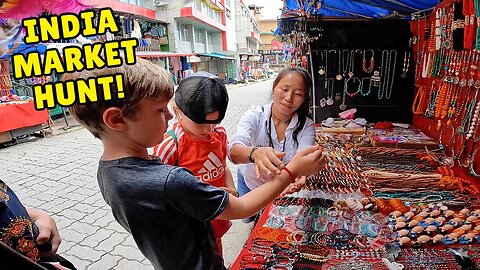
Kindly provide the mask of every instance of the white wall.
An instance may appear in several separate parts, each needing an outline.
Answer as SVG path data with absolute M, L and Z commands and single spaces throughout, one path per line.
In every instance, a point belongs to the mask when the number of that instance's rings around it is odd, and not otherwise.
M 225 8 L 230 10 L 230 18 L 226 17 L 226 27 L 227 51 L 237 51 L 237 43 L 236 16 L 235 18 L 236 10 L 236 1 L 234 0 L 230 0 L 230 6 L 228 6 L 226 2 L 225 4 Z

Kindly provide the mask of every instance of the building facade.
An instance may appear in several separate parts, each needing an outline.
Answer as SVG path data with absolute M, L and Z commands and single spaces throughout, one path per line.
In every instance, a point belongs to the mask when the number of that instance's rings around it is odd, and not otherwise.
M 260 22 L 260 32 L 261 44 L 258 52 L 262 55 L 262 64 L 268 65 L 269 68 L 279 68 L 283 66 L 283 62 L 284 46 L 277 38 L 274 33 L 278 26 L 277 20 L 273 19 L 262 19 Z

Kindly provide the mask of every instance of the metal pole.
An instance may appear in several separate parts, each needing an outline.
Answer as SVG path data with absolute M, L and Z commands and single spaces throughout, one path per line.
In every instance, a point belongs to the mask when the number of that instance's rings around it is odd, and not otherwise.
M 315 77 L 314 79 L 315 74 L 314 72 L 312 56 L 311 45 L 312 44 L 308 43 L 308 50 L 310 63 L 310 67 L 312 79 L 312 101 L 313 115 L 313 119 L 315 125 L 316 123 L 316 90 Z

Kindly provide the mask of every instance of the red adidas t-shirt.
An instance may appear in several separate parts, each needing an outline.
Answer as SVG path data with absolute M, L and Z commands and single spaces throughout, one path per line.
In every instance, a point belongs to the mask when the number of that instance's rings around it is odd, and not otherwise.
M 194 140 L 178 122 L 173 125 L 173 130 L 177 138 L 178 146 L 174 139 L 170 134 L 166 133 L 162 142 L 154 147 L 153 156 L 157 156 L 165 164 L 175 165 L 189 169 L 200 180 L 217 187 L 225 187 L 225 171 L 227 152 L 227 135 L 225 130 L 222 126 L 217 126 L 210 132 L 208 140 Z

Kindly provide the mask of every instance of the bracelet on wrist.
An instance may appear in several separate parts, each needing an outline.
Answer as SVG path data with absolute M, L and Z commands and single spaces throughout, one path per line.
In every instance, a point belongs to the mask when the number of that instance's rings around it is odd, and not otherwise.
M 252 163 L 254 163 L 253 156 L 254 151 L 261 147 L 264 147 L 261 145 L 257 145 L 253 147 L 250 152 L 248 156 L 249 161 Z
M 294 174 L 285 166 L 282 170 L 286 171 L 287 173 L 290 177 L 291 182 L 294 183 L 295 183 L 296 178 Z

